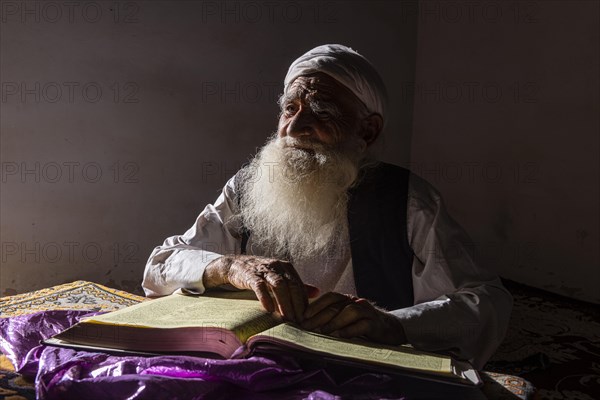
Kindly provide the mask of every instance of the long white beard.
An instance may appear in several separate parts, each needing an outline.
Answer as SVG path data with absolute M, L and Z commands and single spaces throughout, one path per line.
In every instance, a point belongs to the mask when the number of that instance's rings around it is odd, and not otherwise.
M 347 246 L 348 237 L 347 208 L 348 201 L 347 190 L 356 180 L 362 155 L 365 147 L 364 142 L 357 138 L 348 140 L 333 148 L 327 148 L 321 144 L 301 141 L 288 137 L 280 138 L 274 137 L 267 143 L 244 171 L 245 179 L 242 188 L 239 217 L 252 234 L 252 241 L 258 245 L 272 257 L 291 261 L 303 259 L 312 259 L 319 256 L 337 253 L 341 246 Z M 294 144 L 311 148 L 307 150 L 290 147 Z

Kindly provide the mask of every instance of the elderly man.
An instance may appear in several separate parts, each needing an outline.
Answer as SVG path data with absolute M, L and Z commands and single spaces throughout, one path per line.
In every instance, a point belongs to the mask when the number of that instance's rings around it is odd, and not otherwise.
M 229 180 L 214 205 L 208 205 L 185 234 L 169 238 L 151 254 L 145 269 L 143 286 L 148 296 L 168 295 L 180 287 L 202 293 L 208 289 L 224 287 L 253 290 L 265 309 L 275 312 L 307 329 L 342 337 L 365 337 L 373 341 L 390 344 L 410 343 L 418 349 L 448 352 L 480 369 L 504 337 L 513 300 L 494 274 L 476 266 L 467 247 L 469 240 L 464 232 L 446 212 L 439 194 L 431 185 L 405 169 L 369 159 L 366 151 L 376 140 L 384 125 L 386 97 L 385 86 L 373 66 L 363 57 L 348 47 L 337 45 L 324 45 L 311 50 L 293 62 L 285 78 L 278 129 L 250 164 Z

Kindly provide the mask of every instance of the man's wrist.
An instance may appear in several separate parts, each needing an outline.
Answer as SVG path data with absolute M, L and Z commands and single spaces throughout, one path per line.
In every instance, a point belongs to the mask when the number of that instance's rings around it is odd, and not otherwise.
M 402 323 L 399 318 L 398 319 L 395 315 L 387 313 L 388 314 L 393 322 L 395 332 L 397 332 L 398 338 L 400 342 L 399 344 L 404 344 L 408 343 L 408 342 L 404 328 L 403 324 Z
M 211 261 L 205 268 L 202 279 L 204 287 L 208 289 L 218 287 L 229 283 L 227 277 L 229 269 L 233 261 L 233 256 L 225 255 Z
M 393 314 L 384 310 L 385 318 L 385 323 L 388 327 L 389 336 L 387 341 L 391 344 L 395 345 L 404 344 L 408 343 L 408 342 L 402 321 Z

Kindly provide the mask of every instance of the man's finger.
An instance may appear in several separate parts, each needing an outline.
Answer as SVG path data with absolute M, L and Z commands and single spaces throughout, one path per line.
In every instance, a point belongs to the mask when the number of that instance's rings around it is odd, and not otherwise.
M 294 312 L 294 321 L 298 323 L 302 323 L 304 312 L 308 304 L 308 300 L 304 285 L 300 282 L 295 280 L 291 280 L 287 282 L 289 291 L 290 298 Z
M 250 289 L 253 290 L 264 309 L 268 312 L 274 312 L 276 309 L 267 284 L 263 279 L 257 278 L 250 282 Z
M 367 310 L 356 303 L 352 303 L 347 305 L 328 321 L 320 327 L 321 331 L 326 334 L 344 329 L 360 320 L 369 319 L 373 316 Z
M 351 338 L 361 336 L 369 336 L 371 328 L 371 321 L 368 319 L 360 319 L 349 325 L 336 331 L 332 332 L 332 334 L 336 334 L 336 336 L 343 338 Z
M 327 324 L 339 314 L 351 301 L 348 297 L 342 296 L 343 297 L 333 296 L 327 296 L 324 300 L 319 302 L 309 315 L 313 315 L 309 318 L 305 318 L 301 325 L 305 329 L 311 330 L 322 327 Z M 312 307 L 319 299 L 308 306 Z M 317 314 L 313 314 L 314 310 L 318 310 Z
M 332 292 L 330 292 L 325 294 L 316 300 L 311 303 L 307 308 L 304 314 L 304 319 L 309 319 L 319 313 L 323 310 L 333 305 L 341 302 L 343 303 L 347 303 L 351 301 L 348 296 Z
M 265 274 L 265 279 L 271 290 L 274 296 L 275 303 L 283 317 L 288 320 L 295 321 L 295 317 L 294 308 L 290 296 L 289 288 L 286 279 L 281 275 L 274 271 L 270 271 Z
M 289 297 L 294 311 L 294 316 L 293 320 L 299 324 L 303 319 L 303 314 L 308 304 L 308 299 L 307 292 L 301 278 L 291 264 L 287 263 L 282 263 L 279 265 L 283 271 L 282 274 L 287 284 Z

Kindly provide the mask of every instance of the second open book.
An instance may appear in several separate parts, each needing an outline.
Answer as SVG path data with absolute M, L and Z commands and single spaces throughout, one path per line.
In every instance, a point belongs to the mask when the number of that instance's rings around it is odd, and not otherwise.
M 245 299 L 245 294 L 233 292 L 221 292 L 213 294 L 200 296 L 176 294 L 138 304 L 116 311 L 86 319 L 52 338 L 46 343 L 74 347 L 99 348 L 154 353 L 175 352 L 186 353 L 193 352 L 212 353 L 224 358 L 245 358 L 254 352 L 284 350 L 308 356 L 317 356 L 347 364 L 428 378 L 466 385 L 480 385 L 481 381 L 476 371 L 467 363 L 457 361 L 447 356 L 418 351 L 408 346 L 388 346 L 360 340 L 346 340 L 303 330 L 294 325 L 282 322 L 280 318 L 263 310 L 258 301 Z

